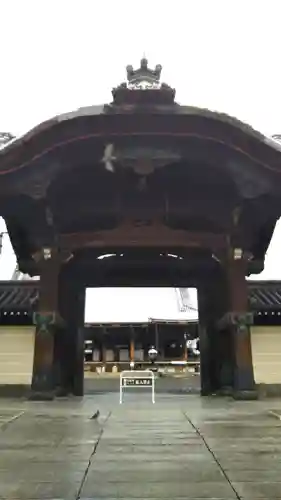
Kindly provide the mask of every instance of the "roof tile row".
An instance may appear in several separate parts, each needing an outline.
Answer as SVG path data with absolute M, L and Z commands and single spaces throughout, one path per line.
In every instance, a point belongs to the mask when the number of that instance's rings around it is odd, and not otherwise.
M 24 311 L 31 312 L 36 305 L 38 299 L 40 282 L 32 281 L 0 281 L 0 311 Z M 249 302 L 253 311 L 263 311 L 270 310 L 272 311 L 281 310 L 281 281 L 254 281 L 248 282 L 249 294 Z

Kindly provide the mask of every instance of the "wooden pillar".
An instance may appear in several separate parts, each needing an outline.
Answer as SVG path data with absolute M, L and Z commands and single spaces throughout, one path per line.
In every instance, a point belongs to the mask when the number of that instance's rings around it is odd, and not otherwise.
M 76 306 L 77 310 L 76 319 L 76 328 L 74 340 L 74 362 L 73 385 L 73 395 L 81 397 L 84 395 L 84 322 L 85 300 L 85 287 L 78 287 L 76 297 Z
M 145 349 L 145 358 L 146 362 L 148 360 L 149 362 L 148 352 L 149 348 L 154 345 L 155 339 L 155 328 L 154 323 L 150 322 L 149 324 L 148 322 L 147 331 L 148 333 L 147 338 L 147 342 L 146 342 L 144 347 Z
M 134 362 L 135 360 L 135 343 L 134 338 L 130 338 L 130 362 Z
M 106 356 L 107 350 L 105 334 L 105 330 L 103 328 L 103 331 L 101 343 L 101 361 L 105 366 L 106 362 Z
M 59 289 L 59 298 L 60 310 L 65 323 L 64 328 L 60 336 L 57 340 L 59 352 L 60 380 L 58 391 L 58 396 L 64 396 L 72 392 L 72 373 L 71 375 L 73 361 L 72 356 L 73 337 L 71 327 L 71 316 L 74 305 L 73 303 L 72 296 L 71 279 L 65 271 L 65 268 L 60 276 Z
M 159 330 L 158 325 L 159 324 L 155 323 L 155 347 L 158 351 L 159 349 Z
M 64 327 L 59 339 L 60 343 L 60 365 L 61 379 L 60 384 L 61 396 L 70 393 L 79 396 L 83 396 L 84 368 L 84 309 L 85 293 L 84 289 L 73 274 L 64 269 L 60 277 L 60 309 L 64 322 Z
M 134 329 L 132 326 L 130 329 L 130 341 L 129 352 L 130 362 L 134 362 L 135 360 L 135 334 Z
M 184 361 L 188 361 L 188 355 L 187 340 L 184 334 L 183 343 L 184 341 L 183 346 L 183 359 Z
M 226 282 L 224 269 L 218 266 L 213 272 L 206 276 L 205 281 L 198 290 L 199 328 L 200 345 L 201 379 L 201 389 L 202 395 L 225 392 L 230 383 L 232 366 L 228 357 L 230 335 L 223 337 L 224 334 L 218 324 L 219 320 L 226 312 L 227 294 Z
M 234 368 L 233 349 L 233 338 L 230 330 L 226 328 L 218 332 L 219 338 L 219 346 L 220 368 L 220 391 L 225 395 L 231 395 L 233 387 Z
M 71 280 L 69 275 L 63 269 L 60 275 L 59 282 L 59 301 L 60 311 L 65 323 L 61 335 L 57 337 L 58 362 L 60 377 L 58 384 L 57 392 L 58 396 L 65 396 L 72 392 L 72 380 L 71 376 L 72 362 L 72 332 L 70 327 L 71 321 L 71 316 L 74 306 L 72 296 L 73 288 L 71 288 Z
M 206 287 L 201 286 L 197 291 L 198 295 L 199 328 L 200 348 L 200 369 L 201 391 L 201 395 L 204 396 L 210 395 L 214 390 L 214 383 L 212 375 L 211 343 L 210 340 L 210 323 L 208 315 L 208 293 Z
M 228 260 L 227 265 L 227 270 L 229 290 L 229 312 L 226 319 L 232 334 L 233 341 L 234 374 L 233 387 L 234 397 L 245 399 L 252 399 L 257 397 L 257 395 L 254 378 L 251 343 L 251 334 L 250 327 L 252 323 L 252 315 L 248 310 L 248 293 L 247 282 L 245 277 L 247 262 L 243 257 L 236 260 L 233 258 Z
M 38 310 L 34 315 L 34 324 L 36 325 L 33 369 L 31 391 L 31 399 L 44 400 L 53 399 L 55 394 L 55 375 L 54 340 L 56 332 L 61 321 L 58 311 L 58 280 L 60 265 L 58 253 L 54 250 L 42 250 L 39 262 L 40 270 L 40 286 Z
M 214 279 L 214 289 L 213 298 L 214 302 L 213 306 L 214 314 L 214 326 L 216 339 L 217 343 L 215 356 L 216 358 L 218 385 L 218 392 L 221 394 L 229 394 L 232 392 L 233 380 L 233 374 L 232 341 L 233 341 L 231 333 L 228 328 L 220 328 L 219 324 L 220 318 L 226 314 L 228 310 L 228 286 L 227 277 L 223 265 L 216 272 L 217 276 Z

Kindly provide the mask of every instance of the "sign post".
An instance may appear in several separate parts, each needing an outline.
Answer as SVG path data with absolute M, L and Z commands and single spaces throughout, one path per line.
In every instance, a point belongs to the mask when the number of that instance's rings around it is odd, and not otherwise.
M 154 373 L 150 370 L 140 370 L 138 371 L 122 371 L 120 374 L 120 404 L 124 403 L 123 402 L 123 390 L 126 388 L 151 388 L 152 399 L 152 403 L 155 404 L 155 377 Z

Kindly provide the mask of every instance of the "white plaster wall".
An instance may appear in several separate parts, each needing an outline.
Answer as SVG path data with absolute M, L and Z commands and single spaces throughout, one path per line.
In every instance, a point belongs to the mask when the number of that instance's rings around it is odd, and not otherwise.
M 4 234 L 2 240 L 2 246 L 0 258 L 0 280 L 10 280 L 16 267 L 16 258 L 8 234 Z M 6 225 L 4 219 L 0 217 L 0 233 L 6 233 Z
M 30 385 L 32 376 L 35 330 L 33 326 L 27 327 L 22 326 L 18 327 L 10 327 L 0 326 L 0 385 L 13 384 L 19 384 Z
M 256 383 L 264 383 L 277 384 L 281 383 L 281 326 L 254 326 L 251 330 L 252 353 L 255 379 Z

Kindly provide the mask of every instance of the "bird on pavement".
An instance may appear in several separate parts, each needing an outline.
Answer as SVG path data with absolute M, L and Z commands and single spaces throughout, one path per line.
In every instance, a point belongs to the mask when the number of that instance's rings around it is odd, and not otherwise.
M 98 419 L 99 415 L 100 415 L 100 411 L 98 409 L 90 418 L 90 419 L 94 419 L 92 420 Z

